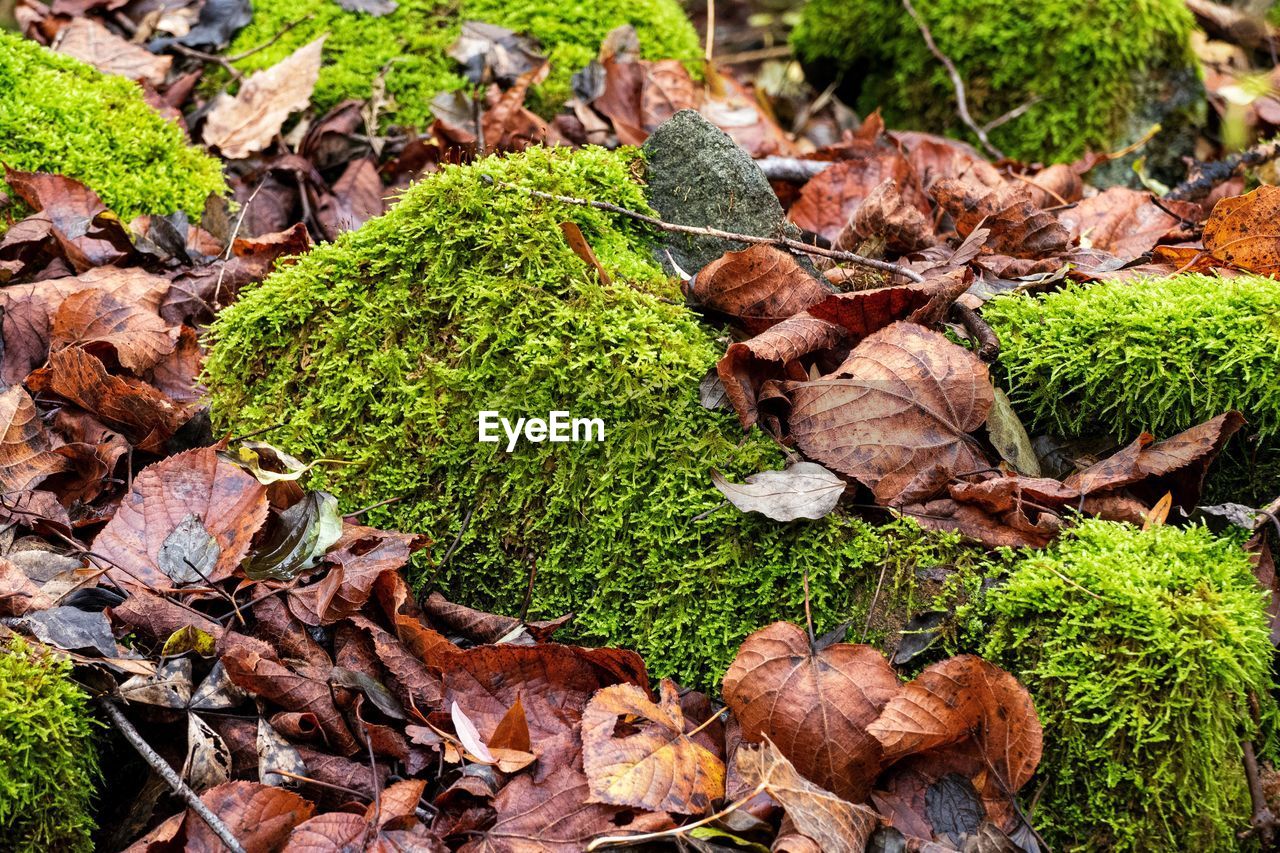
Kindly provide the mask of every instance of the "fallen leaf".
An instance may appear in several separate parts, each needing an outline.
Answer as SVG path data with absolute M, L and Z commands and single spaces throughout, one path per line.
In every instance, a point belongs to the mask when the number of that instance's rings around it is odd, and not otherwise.
M 290 611 L 305 624 L 317 626 L 331 624 L 359 611 L 369 598 L 378 579 L 384 572 L 394 572 L 403 566 L 414 552 L 426 546 L 427 537 L 378 530 L 357 525 L 345 525 L 340 539 L 323 558 L 331 567 L 323 579 L 291 595 L 288 600 Z
M 228 159 L 241 159 L 265 148 L 280 131 L 289 115 L 308 106 L 319 72 L 325 35 L 300 48 L 277 64 L 253 74 L 245 79 L 235 97 L 222 92 L 214 100 L 207 116 L 203 131 L 203 141 L 209 146 L 218 148 Z
M 814 652 L 801 628 L 779 621 L 750 635 L 743 643 L 723 682 L 724 700 L 741 725 L 744 738 L 755 742 L 767 737 L 805 777 L 855 803 L 864 801 L 881 767 L 882 749 L 866 729 L 900 688 L 897 678 L 880 652 L 869 646 L 838 643 Z
M 747 341 L 732 343 L 716 367 L 727 397 L 734 407 L 744 428 L 754 425 L 759 417 L 758 397 L 763 384 L 769 379 L 783 376 L 787 367 L 801 358 L 833 350 L 845 340 L 845 332 L 838 325 L 816 318 L 805 311 L 786 319 Z
M 213 582 L 229 578 L 247 553 L 253 537 L 265 519 L 267 511 L 266 488 L 237 467 L 219 458 L 215 448 L 205 448 L 177 454 L 145 468 L 136 478 L 132 489 L 115 515 L 93 541 L 93 551 L 112 564 L 107 573 L 113 582 L 124 587 L 146 586 L 169 587 L 172 582 L 161 567 L 160 556 L 165 543 L 188 517 L 195 515 L 221 550 L 208 577 Z
M 990 231 L 984 247 L 992 252 L 1017 258 L 1034 259 L 1065 253 L 1071 244 L 1071 234 L 1053 215 L 1039 209 L 1026 187 L 1009 185 L 995 189 L 956 179 L 943 179 L 934 184 L 930 191 L 941 207 L 952 215 L 961 236 L 967 236 L 981 225 Z
M 245 781 L 231 781 L 206 791 L 200 798 L 223 822 L 246 850 L 273 850 L 283 844 L 294 827 L 311 817 L 315 807 L 299 795 L 282 789 Z M 186 853 L 221 853 L 227 848 L 203 820 L 189 810 L 186 814 Z
M 1058 219 L 1081 244 L 1112 254 L 1126 262 L 1134 260 L 1152 250 L 1158 242 L 1178 226 L 1179 220 L 1156 204 L 1151 194 L 1123 187 L 1112 187 L 1097 195 L 1078 202 L 1072 208 L 1059 212 Z
M 1203 240 L 1204 248 L 1218 260 L 1241 269 L 1273 277 L 1280 275 L 1280 230 L 1276 224 L 1280 219 L 1280 187 L 1264 185 L 1242 196 L 1223 198 L 1215 204 L 1204 228 Z
M 19 384 L 0 393 L 0 489 L 6 494 L 31 489 L 38 485 L 50 475 L 67 470 L 71 465 L 66 458 L 53 451 L 49 435 L 37 412 L 34 402 Z
M 908 254 L 936 244 L 937 240 L 930 218 L 916 205 L 910 203 L 903 197 L 896 180 L 889 178 L 876 187 L 856 209 L 846 227 L 835 241 L 835 248 L 857 251 L 859 240 L 874 238 L 882 239 L 887 249 L 898 254 Z
M 737 755 L 737 765 L 747 785 L 761 788 L 782 806 L 797 830 L 817 844 L 817 849 L 825 851 L 863 851 L 879 822 L 875 812 L 863 805 L 849 802 L 805 778 L 770 740 L 756 746 L 742 746 Z
M 969 351 L 950 342 L 944 336 L 911 323 L 898 322 L 865 338 L 834 372 L 815 381 L 781 383 L 792 405 L 788 425 L 798 447 L 809 457 L 868 485 L 882 504 L 898 505 L 929 496 L 957 475 L 990 468 L 975 440 L 968 435 L 984 423 L 993 401 L 987 366 Z
M 845 482 L 820 464 L 802 461 L 789 465 L 782 471 L 765 471 L 748 476 L 743 484 L 732 484 L 716 471 L 711 473 L 713 483 L 735 507 L 745 512 L 757 512 L 776 521 L 791 521 L 799 518 L 818 519 L 830 513 L 838 503 L 845 489 Z
M 198 794 L 229 781 L 231 773 L 231 755 L 221 737 L 197 714 L 189 713 L 187 717 L 187 754 L 182 770 L 182 779 Z
M 685 723 L 676 688 L 670 680 L 664 679 L 659 686 L 659 703 L 654 703 L 643 688 L 628 684 L 612 685 L 594 694 L 582 715 L 583 762 L 591 792 L 591 801 L 687 815 L 706 814 L 712 803 L 724 795 L 725 766 L 721 760 L 685 734 Z
M 806 183 L 789 212 L 789 217 L 794 224 L 834 242 L 846 225 L 872 193 L 886 181 L 891 179 L 900 188 L 906 203 L 914 207 L 924 216 L 930 212 L 922 193 L 907 191 L 908 187 L 915 187 L 916 178 L 907 160 L 897 150 L 883 150 L 865 156 L 838 162 L 823 171 Z
M 172 57 L 155 54 L 114 34 L 93 18 L 80 16 L 74 18 L 61 29 L 52 46 L 55 51 L 71 56 L 97 68 L 104 73 L 118 75 L 131 80 L 145 81 L 156 87 L 162 86 L 173 61 Z
M 725 315 L 751 333 L 756 334 L 824 300 L 833 293 L 832 289 L 803 267 L 791 253 L 767 244 L 757 244 L 740 251 L 729 251 L 699 271 L 688 285 L 689 298 L 698 306 Z

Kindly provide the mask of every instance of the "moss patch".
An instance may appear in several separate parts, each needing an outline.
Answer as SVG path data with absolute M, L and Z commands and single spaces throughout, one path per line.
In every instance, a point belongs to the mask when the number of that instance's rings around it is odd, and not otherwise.
M 95 190 L 106 205 L 126 221 L 140 214 L 168 214 L 180 209 L 198 219 L 209 194 L 226 192 L 219 162 L 186 143 L 180 130 L 145 103 L 140 87 L 121 77 L 102 74 L 90 66 L 0 30 L 0 160 L 16 170 L 53 172 L 73 177 Z
M 1280 361 L 1280 283 L 1268 278 L 1246 276 L 1224 279 L 1196 274 L 1159 279 L 1074 286 L 1049 295 L 1000 297 L 988 303 L 982 312 L 1002 341 L 999 372 L 1019 412 L 1037 428 L 1073 436 L 1103 433 L 1127 442 L 1144 430 L 1163 438 L 1236 407 L 1250 420 L 1245 432 L 1257 438 L 1255 448 L 1232 447 L 1239 469 L 1230 480 L 1239 493 L 1220 496 L 1238 500 L 1274 497 L 1277 481 L 1244 476 L 1247 468 L 1259 477 L 1274 470 L 1280 447 Z
M 1204 528 L 1159 527 L 1146 531 L 1112 522 L 1085 521 L 1045 551 L 1023 554 L 1006 582 L 986 594 L 983 634 L 974 637 L 976 649 L 1015 672 L 1031 690 L 1045 730 L 1045 752 L 1035 787 L 1044 786 L 1031 822 L 1059 850 L 1235 850 L 1235 832 L 1246 828 L 1250 809 L 1241 756 L 1241 738 L 1254 733 L 1247 698 L 1250 691 L 1269 702 L 1271 654 L 1262 592 L 1255 583 L 1248 558 L 1238 542 L 1214 537 Z
M 699 56 L 698 36 L 676 0 L 583 0 L 577 3 L 554 0 L 462 0 L 450 4 L 426 0 L 400 0 L 398 10 L 382 18 L 345 11 L 333 0 L 264 0 L 255 4 L 253 22 L 238 35 L 228 52 L 234 54 L 265 43 L 292 22 L 313 15 L 271 46 L 237 63 L 243 70 L 255 70 L 276 63 L 297 48 L 324 33 L 330 33 L 324 47 L 325 60 L 312 101 L 320 112 L 347 98 L 369 99 L 375 79 L 386 69 L 386 92 L 396 103 L 388 119 L 401 125 L 423 127 L 431 121 L 430 101 L 436 94 L 468 86 L 456 62 L 447 55 L 464 21 L 477 20 L 528 33 L 541 42 L 552 66 L 549 78 L 531 95 L 530 106 L 545 114 L 555 114 L 570 95 L 570 76 L 596 57 L 603 37 L 613 28 L 630 23 L 637 30 L 643 58 L 694 60 Z
M 633 178 L 636 153 L 532 149 L 528 154 L 444 170 L 412 188 L 392 211 L 269 278 L 220 316 L 206 370 L 219 425 L 236 433 L 279 424 L 269 437 L 292 452 L 350 461 L 323 476 L 349 507 L 394 497 L 402 500 L 370 515 L 373 522 L 430 533 L 438 558 L 459 535 L 459 547 L 444 567 L 422 562 L 418 580 L 470 604 L 518 614 L 534 571 L 531 614 L 546 616 L 574 610 L 576 637 L 585 642 L 622 644 L 642 652 L 654 672 L 704 686 L 714 685 L 744 636 L 774 618 L 803 619 L 802 573 L 810 571 L 815 616 L 821 630 L 850 617 L 885 563 L 901 566 L 949 561 L 961 549 L 955 538 L 928 535 L 906 522 L 881 530 L 849 517 L 785 525 L 723 509 L 698 519 L 722 501 L 708 479 L 711 467 L 739 476 L 783 464 L 780 452 L 757 434 L 745 439 L 731 413 L 705 411 L 697 401 L 697 384 L 724 347 L 688 310 L 653 258 L 650 237 L 629 220 L 592 209 L 562 205 L 486 185 L 480 176 L 646 210 L 643 191 Z M 499 445 L 477 442 L 477 413 L 492 409 L 511 419 L 561 410 L 606 422 L 604 443 Z M 558 224 L 576 221 L 613 279 L 604 285 L 566 245 Z
M 91 741 L 95 723 L 88 714 L 85 695 L 70 679 L 70 664 L 39 651 L 17 638 L 0 648 L 0 835 L 5 850 L 35 853 L 52 850 L 67 851 L 92 851 L 90 806 L 98 773 L 96 752 Z
M 970 109 L 978 123 L 989 122 L 1037 96 L 1040 100 L 1020 117 L 992 131 L 991 140 L 1012 157 L 1069 161 L 1090 148 L 1113 151 L 1134 130 L 1140 136 L 1152 122 L 1138 128 L 1127 127 L 1156 92 L 1142 92 L 1145 82 L 1175 73 L 1194 90 L 1196 79 L 1188 41 L 1194 22 L 1180 0 L 1050 0 L 1033 3 L 993 3 L 988 0 L 918 0 L 913 4 L 928 25 L 940 49 L 953 60 L 965 81 Z M 817 70 L 841 74 L 846 86 L 857 94 L 856 106 L 864 113 L 881 106 L 889 125 L 966 134 L 957 116 L 953 87 L 942 64 L 934 57 L 899 0 L 810 0 L 792 37 L 799 58 Z

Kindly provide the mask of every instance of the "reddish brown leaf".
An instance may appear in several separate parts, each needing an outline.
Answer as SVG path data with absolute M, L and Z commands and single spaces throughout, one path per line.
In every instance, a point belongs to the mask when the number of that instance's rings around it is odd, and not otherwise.
M 934 245 L 937 241 L 930 218 L 916 206 L 907 202 L 900 192 L 896 181 L 888 179 L 874 189 L 857 209 L 835 242 L 835 249 L 857 250 L 859 241 L 870 238 L 881 238 L 888 250 L 899 254 L 910 253 Z
M 0 616 L 9 617 L 21 616 L 31 610 L 43 610 L 54 606 L 54 599 L 43 593 L 38 585 L 31 580 L 26 573 L 7 559 L 0 557 Z
M 414 552 L 426 546 L 426 537 L 379 530 L 349 524 L 344 526 L 342 537 L 325 556 L 325 562 L 332 567 L 321 581 L 296 592 L 289 597 L 289 609 L 303 622 L 310 625 L 324 625 L 331 624 L 359 611 L 368 599 L 378 578 L 385 572 L 392 572 L 402 567 Z
M 506 749 L 528 753 L 532 751 L 530 735 L 526 714 L 521 700 L 518 696 L 516 701 L 498 724 L 488 742 L 488 746 L 493 749 Z
M 333 185 L 332 192 L 324 197 L 316 212 L 316 219 L 327 238 L 332 240 L 345 231 L 354 230 L 371 218 L 381 215 L 384 211 L 384 189 L 376 164 L 372 158 L 362 158 L 349 163 L 343 173 Z
M 85 185 L 64 175 L 22 172 L 5 168 L 5 180 L 16 194 L 48 222 L 49 234 L 56 243 L 58 250 L 78 272 L 114 263 L 130 255 L 133 250 L 128 235 L 119 219 L 109 212 L 99 197 Z M 5 234 L 6 243 L 11 235 Z
M 165 443 L 189 417 L 187 411 L 160 392 L 139 380 L 111 375 L 99 359 L 76 346 L 54 352 L 49 359 L 49 366 L 33 372 L 27 379 L 27 385 L 37 393 L 52 393 L 74 403 L 109 424 L 118 428 L 141 450 L 154 453 L 162 453 Z
M 940 179 L 957 179 L 990 188 L 1002 187 L 1006 182 L 997 169 L 973 147 L 960 141 L 925 133 L 909 132 L 894 132 L 893 136 L 906 150 L 908 160 L 920 180 L 922 188 L 928 190 Z
M 832 288 L 803 268 L 792 254 L 773 246 L 758 244 L 743 250 L 728 252 L 699 271 L 690 283 L 689 296 L 697 305 L 727 316 L 755 335 L 832 295 Z
M 865 730 L 899 689 L 897 678 L 882 655 L 871 647 L 839 643 L 814 653 L 802 629 L 780 621 L 748 636 L 724 678 L 724 700 L 741 724 L 743 737 L 756 742 L 767 736 L 805 777 L 855 803 L 864 801 L 881 766 L 881 747 Z
M 220 459 L 214 447 L 183 452 L 147 467 L 136 478 L 132 489 L 115 515 L 93 542 L 94 551 L 113 564 L 107 573 L 113 582 L 126 587 L 145 586 L 168 588 L 175 584 L 160 564 L 161 549 L 179 527 L 190 516 L 197 517 L 217 543 L 220 552 L 208 577 L 211 582 L 229 578 L 247 553 L 253 537 L 267 517 L 266 489 L 256 479 L 231 463 Z
M 52 450 L 49 435 L 39 417 L 32 399 L 21 386 L 14 386 L 0 394 L 0 490 L 7 494 L 33 488 L 49 476 L 68 469 L 71 465 L 66 458 Z
M 1040 258 L 1066 252 L 1071 242 L 1071 236 L 1059 221 L 1036 206 L 1029 191 L 1023 186 L 1008 185 L 994 190 L 957 179 L 947 179 L 936 182 L 930 191 L 941 206 L 954 217 L 958 233 L 968 237 L 980 224 L 990 232 L 984 246 L 992 252 L 1019 258 Z
M 162 642 L 178 630 L 190 626 L 209 634 L 216 639 L 226 630 L 217 622 L 161 596 L 142 588 L 135 588 L 124 602 L 110 610 L 113 621 L 124 625 L 154 642 Z
M 982 425 L 994 401 L 987 368 L 976 356 L 937 333 L 901 321 L 875 333 L 858 345 L 835 372 L 816 381 L 782 383 L 792 406 L 788 427 L 804 454 L 867 485 L 882 503 L 896 506 L 930 496 L 956 475 L 991 467 L 969 433 Z
M 297 794 L 283 789 L 245 781 L 232 781 L 214 787 L 204 793 L 201 799 L 223 822 L 246 850 L 272 850 L 280 846 L 295 827 L 312 816 L 315 807 Z M 223 853 L 227 848 L 200 817 L 189 811 L 186 815 L 186 853 Z
M 106 291 L 94 288 L 82 290 L 65 298 L 52 318 L 50 345 L 55 350 L 78 344 L 97 355 L 104 348 L 115 355 L 121 365 L 139 376 L 175 350 L 176 338 L 165 321 L 154 311 L 124 300 Z
M 705 119 L 727 134 L 735 143 L 755 158 L 777 155 L 786 156 L 795 152 L 795 146 L 773 116 L 762 107 L 754 92 L 730 76 L 720 74 L 712 64 L 704 67 L 710 77 L 714 77 L 714 83 L 704 88 L 704 97 L 698 110 Z
M 625 683 L 604 688 L 593 696 L 582 715 L 583 763 L 594 802 L 633 806 L 649 811 L 662 811 L 688 815 L 705 814 L 713 802 L 724 795 L 724 764 L 718 757 L 685 735 L 685 723 L 676 689 L 670 679 L 661 681 L 659 703 L 653 703 L 645 689 Z M 619 733 L 618 726 L 624 720 L 629 724 Z
M 1245 195 L 1221 199 L 1214 207 L 1204 228 L 1203 240 L 1205 249 L 1218 260 L 1245 270 L 1274 277 L 1280 276 L 1280 218 L 1280 187 L 1263 185 Z
M 1047 208 L 1076 203 L 1082 199 L 1083 191 L 1083 183 L 1079 175 L 1070 165 L 1060 163 L 1051 165 L 1026 179 L 1028 188 L 1032 193 L 1033 202 L 1040 208 Z
M 577 224 L 570 221 L 560 223 L 560 227 L 569 246 L 580 259 L 595 271 L 601 283 L 607 285 L 611 283 L 609 275 L 597 257 Z
M 783 376 L 788 367 L 801 358 L 832 350 L 844 341 L 845 333 L 839 326 L 816 318 L 806 312 L 797 314 L 769 328 L 749 341 L 732 343 L 717 365 L 717 372 L 724 387 L 726 396 L 734 406 L 744 427 L 749 429 L 759 417 L 757 402 L 760 390 L 766 380 Z
M 858 209 L 877 187 L 891 179 L 902 189 L 904 199 L 925 215 L 930 210 L 923 196 L 908 192 L 905 188 L 915 186 L 915 177 L 907 160 L 897 150 L 885 149 L 863 157 L 837 162 L 806 183 L 789 213 L 790 219 L 798 226 L 834 242 Z
M 1111 254 L 1125 261 L 1131 261 L 1150 251 L 1164 237 L 1178 226 L 1179 220 L 1156 204 L 1151 194 L 1122 187 L 1112 187 L 1104 192 L 1079 202 L 1072 208 L 1061 212 L 1057 218 L 1080 243 Z
M 488 613 L 451 602 L 437 591 L 433 591 L 423 603 L 423 608 L 430 620 L 442 630 L 452 632 L 479 644 L 494 643 L 516 631 L 522 625 L 517 618 Z

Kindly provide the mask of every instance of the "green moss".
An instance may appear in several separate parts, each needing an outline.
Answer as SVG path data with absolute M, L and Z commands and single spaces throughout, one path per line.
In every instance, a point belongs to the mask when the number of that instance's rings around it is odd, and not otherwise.
M 1247 702 L 1250 692 L 1269 703 L 1271 653 L 1263 593 L 1254 581 L 1249 560 L 1238 542 L 1215 537 L 1204 528 L 1157 527 L 1144 532 L 1127 525 L 1092 520 L 1081 523 L 1047 550 L 1023 554 L 1005 583 L 987 593 L 983 633 L 974 639 L 981 652 L 1017 674 L 1031 691 L 1045 730 L 1045 752 L 1034 788 L 1043 787 L 1031 820 L 1056 850 L 1235 850 L 1237 831 L 1246 828 L 1251 808 L 1242 765 L 1241 739 L 1256 734 Z
M 16 639 L 0 649 L 0 838 L 6 851 L 83 851 L 92 850 L 90 806 L 98 773 L 96 753 L 92 744 L 94 722 L 88 714 L 85 695 L 70 679 L 71 665 Z
M 1037 98 L 1041 99 L 1022 116 L 993 130 L 991 140 L 1008 155 L 1030 159 L 1070 161 L 1088 149 L 1115 150 L 1132 129 L 1140 135 L 1152 121 L 1139 128 L 1128 127 L 1152 98 L 1167 102 L 1179 93 L 1142 92 L 1148 82 L 1172 71 L 1182 73 L 1193 91 L 1196 79 L 1188 41 L 1194 21 L 1180 0 L 1055 0 L 1031 3 L 993 3 L 988 0 L 918 0 L 913 4 L 928 25 L 940 49 L 953 60 L 965 82 L 970 111 L 981 125 Z M 841 73 L 847 85 L 857 93 L 856 106 L 865 113 L 880 106 L 890 126 L 966 134 L 957 115 L 954 90 L 944 67 L 932 54 L 899 0 L 809 0 L 792 40 L 800 59 L 816 70 Z
M 993 299 L 982 311 L 1002 342 L 999 371 L 1015 405 L 1034 427 L 1073 436 L 1103 433 L 1127 442 L 1144 430 L 1163 438 L 1236 407 L 1250 420 L 1246 432 L 1258 438 L 1256 449 L 1231 448 L 1241 475 L 1233 478 L 1238 487 L 1253 493 L 1274 495 L 1275 481 L 1251 484 L 1242 471 L 1267 469 L 1280 447 L 1280 348 L 1280 284 L 1269 278 L 1246 276 L 1224 279 L 1195 275 L 1069 287 L 1052 294 L 1035 297 L 1020 295 Z
M 312 15 L 271 46 L 237 63 L 243 70 L 254 70 L 274 64 L 302 45 L 324 33 L 330 34 L 324 46 L 324 63 L 312 102 L 320 112 L 347 98 L 369 99 L 375 79 L 386 69 L 386 91 L 396 104 L 387 117 L 401 125 L 423 127 L 431 121 L 430 101 L 436 94 L 468 86 L 456 62 L 447 55 L 464 21 L 477 20 L 528 33 L 541 42 L 551 63 L 551 75 L 534 93 L 529 103 L 543 115 L 555 114 L 570 96 L 570 76 L 597 56 L 602 39 L 614 28 L 628 23 L 636 28 L 643 58 L 694 60 L 699 56 L 698 36 L 676 0 L 583 0 L 577 3 L 554 0 L 462 0 L 448 4 L 424 0 L 401 0 L 396 12 L 381 18 L 345 11 L 333 0 L 264 0 L 255 4 L 253 22 L 239 34 L 228 52 L 235 53 L 263 44 L 293 22 Z
M 17 170 L 52 172 L 76 178 L 96 191 L 105 204 L 126 221 L 140 214 L 168 214 L 180 209 L 198 219 L 208 194 L 226 192 L 219 162 L 185 143 L 181 130 L 146 104 L 140 87 L 121 77 L 102 74 L 90 66 L 0 30 L 0 161 Z
M 346 460 L 323 477 L 349 507 L 392 497 L 401 501 L 370 514 L 370 521 L 431 534 L 438 558 L 459 535 L 459 547 L 443 568 L 423 561 L 418 579 L 468 603 L 518 614 L 535 567 L 531 613 L 544 617 L 574 611 L 576 638 L 590 643 L 618 643 L 640 650 L 656 673 L 713 686 L 745 635 L 774 618 L 803 619 L 802 573 L 811 572 L 814 611 L 821 630 L 850 617 L 883 565 L 926 565 L 955 556 L 957 539 L 927 535 L 905 521 L 882 531 L 844 516 L 785 525 L 723 509 L 700 518 L 722 501 L 708 479 L 713 467 L 737 476 L 782 465 L 782 455 L 757 433 L 745 440 L 731 413 L 706 411 L 697 403 L 697 383 L 724 349 L 688 310 L 653 258 L 649 237 L 633 221 L 591 209 L 544 201 L 483 183 L 482 174 L 547 191 L 647 209 L 642 189 L 632 178 L 635 153 L 533 149 L 524 155 L 446 169 L 412 188 L 389 214 L 315 251 L 243 296 L 217 323 L 206 373 L 219 426 L 237 433 L 279 424 L 269 437 L 292 452 Z M 524 444 L 508 455 L 504 444 L 477 443 L 477 413 L 492 409 L 511 419 L 561 410 L 606 421 L 604 443 Z M 565 244 L 558 223 L 576 221 L 613 279 L 604 285 Z

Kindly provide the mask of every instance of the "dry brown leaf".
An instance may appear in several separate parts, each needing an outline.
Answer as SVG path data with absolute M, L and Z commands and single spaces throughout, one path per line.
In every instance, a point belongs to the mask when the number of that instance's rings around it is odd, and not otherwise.
M 368 600 L 378 579 L 386 572 L 393 572 L 405 565 L 412 554 L 429 544 L 426 537 L 379 530 L 358 525 L 345 524 L 340 538 L 325 556 L 324 560 L 330 567 L 329 571 L 320 581 L 294 593 L 288 599 L 289 609 L 304 624 L 316 626 L 332 624 L 359 611 Z
M 907 204 L 914 206 L 925 216 L 930 208 L 922 193 L 914 191 L 916 179 L 910 164 L 897 150 L 885 148 L 862 157 L 837 162 L 806 183 L 789 212 L 790 220 L 801 228 L 818 234 L 830 241 L 835 241 L 851 218 L 873 191 L 887 180 L 894 180 Z
M 908 203 L 901 193 L 896 180 L 888 179 L 875 188 L 857 209 L 847 225 L 835 242 L 835 249 L 857 250 L 859 241 L 870 238 L 883 238 L 887 249 L 898 254 L 907 254 L 936 244 L 937 240 L 930 218 L 915 205 Z
M 736 763 L 746 785 L 760 788 L 781 805 L 799 833 L 815 842 L 820 851 L 862 851 L 879 823 L 878 816 L 867 806 L 850 802 L 803 777 L 771 741 L 767 741 L 757 746 L 742 746 L 737 753 Z
M 175 350 L 176 336 L 167 324 L 155 311 L 125 300 L 104 290 L 94 288 L 79 291 L 67 297 L 52 316 L 50 347 L 55 350 L 78 344 L 97 356 L 104 349 L 113 354 L 122 366 L 138 375 L 150 369 Z
M 908 159 L 925 190 L 930 189 L 937 181 L 945 179 L 959 179 L 991 188 L 1003 186 L 1006 182 L 997 169 L 971 145 L 957 140 L 915 131 L 895 131 L 892 136 L 906 150 Z
M 611 685 L 594 694 L 582 715 L 583 762 L 591 792 L 591 801 L 687 815 L 705 814 L 713 802 L 724 795 L 725 767 L 720 759 L 685 734 L 685 722 L 675 684 L 664 678 L 659 687 L 660 701 L 655 704 L 644 689 L 632 684 Z
M 209 146 L 218 148 L 226 158 L 241 159 L 266 148 L 280 131 L 289 115 L 304 108 L 309 104 L 320 70 L 322 48 L 326 37 L 322 36 L 300 48 L 277 64 L 254 73 L 243 82 L 235 97 L 222 92 L 212 103 L 203 130 L 203 141 Z
M 272 850 L 280 846 L 296 826 L 311 817 L 315 806 L 297 794 L 283 789 L 245 781 L 231 781 L 206 791 L 200 798 L 223 822 L 246 850 Z M 203 820 L 189 810 L 186 814 L 186 853 L 223 853 L 227 848 Z
M 107 573 L 113 582 L 124 587 L 147 586 L 170 589 L 175 583 L 161 567 L 160 553 L 177 529 L 191 516 L 196 516 L 217 544 L 218 555 L 207 577 L 214 582 L 230 577 L 248 552 L 253 537 L 267 516 L 266 488 L 239 467 L 221 459 L 213 447 L 179 453 L 145 468 L 134 480 L 133 489 L 92 544 L 95 552 L 112 564 Z
M 1264 185 L 1242 196 L 1221 199 L 1214 207 L 1204 228 L 1203 242 L 1205 249 L 1218 260 L 1239 268 L 1263 275 L 1274 277 L 1280 276 L 1280 187 Z
M 1030 695 L 1013 675 L 974 655 L 962 655 L 931 665 L 891 699 L 867 731 L 882 744 L 886 762 L 975 738 L 1008 791 L 1015 792 L 1032 777 L 1041 755 L 1042 730 Z
M 752 334 L 757 334 L 832 295 L 833 289 L 804 268 L 791 253 L 770 245 L 758 244 L 740 251 L 729 251 L 699 271 L 690 283 L 689 295 L 694 304 L 727 316 Z
M 881 766 L 881 748 L 865 730 L 899 689 L 898 680 L 881 653 L 869 646 L 838 643 L 814 653 L 804 632 L 794 625 L 780 621 L 752 634 L 744 641 L 723 680 L 724 700 L 741 725 L 743 737 L 754 742 L 768 737 L 806 778 L 854 802 L 864 801 Z
M 785 382 L 782 387 L 791 404 L 789 431 L 802 451 L 809 457 L 866 484 L 885 505 L 900 505 L 929 497 L 957 475 L 990 468 L 978 444 L 968 435 L 983 424 L 994 401 L 987 366 L 969 351 L 954 344 L 940 334 L 911 323 L 899 322 L 879 331 L 862 341 L 835 372 L 812 382 Z
M 1007 185 L 995 190 L 958 179 L 943 179 L 934 184 L 930 191 L 941 207 L 951 214 L 961 236 L 967 236 L 981 225 L 990 231 L 984 246 L 993 253 L 1031 259 L 1061 254 L 1070 249 L 1071 237 L 1066 228 L 1052 215 L 1038 208 L 1027 188 L 1020 185 Z
M 1057 218 L 1080 243 L 1110 253 L 1127 262 L 1135 259 L 1152 250 L 1161 239 L 1178 226 L 1179 220 L 1156 204 L 1151 194 L 1122 187 L 1113 187 L 1098 195 L 1081 201 L 1072 208 L 1061 212 Z
M 0 394 L 0 490 L 7 494 L 32 489 L 50 475 L 67 470 L 70 466 L 68 459 L 52 450 L 50 438 L 31 398 L 20 385 L 16 385 Z
M 747 341 L 732 343 L 716 367 L 727 397 L 733 405 L 745 429 L 751 427 L 759 417 L 757 402 L 760 389 L 767 379 L 784 377 L 786 369 L 801 358 L 830 351 L 841 345 L 846 335 L 838 325 L 815 318 L 805 311 L 786 319 Z
M 155 54 L 114 34 L 93 18 L 81 16 L 74 18 L 60 30 L 52 46 L 55 51 L 71 56 L 97 68 L 104 73 L 117 75 L 133 80 L 142 80 L 156 87 L 162 86 L 173 60 L 171 56 Z

